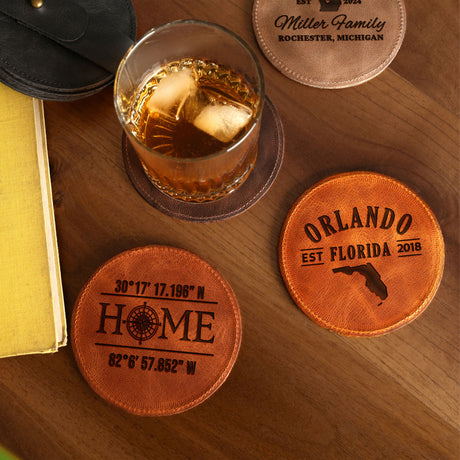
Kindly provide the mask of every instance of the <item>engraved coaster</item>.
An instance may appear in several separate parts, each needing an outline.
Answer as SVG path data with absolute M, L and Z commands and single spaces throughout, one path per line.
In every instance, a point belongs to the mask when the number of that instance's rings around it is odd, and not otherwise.
M 239 307 L 232 289 L 222 276 L 204 260 L 189 251 L 167 246 L 153 245 L 126 251 L 110 259 L 95 272 L 79 295 L 72 315 L 72 346 L 79 369 L 93 390 L 100 396 L 116 406 L 136 415 L 149 416 L 173 415 L 197 406 L 211 396 L 225 381 L 237 358 L 241 341 L 241 319 Z
M 293 0 L 289 2 L 273 0 L 255 0 L 253 10 L 253 24 L 256 36 L 260 46 L 267 58 L 277 69 L 290 78 L 303 84 L 321 88 L 343 88 L 360 84 L 376 76 L 388 67 L 399 51 L 405 34 L 406 24 L 406 14 L 403 0 Z
M 389 332 L 410 322 L 421 314 L 433 298 L 441 281 L 444 264 L 444 244 L 441 230 L 431 210 L 416 194 L 400 182 L 381 174 L 365 172 L 353 172 L 333 176 L 322 181 L 305 192 L 290 210 L 282 231 L 279 248 L 279 259 L 281 272 L 290 295 L 303 312 L 321 326 L 341 334 L 351 336 L 375 336 Z
M 254 168 L 247 179 L 239 188 L 223 198 L 214 201 L 201 203 L 187 202 L 173 198 L 163 193 L 151 183 L 145 174 L 141 164 L 129 143 L 125 134 L 123 132 L 122 146 L 123 156 L 126 170 L 131 181 L 138 192 L 147 202 L 165 214 L 182 220 L 196 222 L 209 222 L 226 219 L 237 215 L 254 205 L 269 189 L 273 183 L 281 167 L 284 151 L 284 136 L 281 121 L 274 106 L 266 97 L 263 111 L 257 158 Z

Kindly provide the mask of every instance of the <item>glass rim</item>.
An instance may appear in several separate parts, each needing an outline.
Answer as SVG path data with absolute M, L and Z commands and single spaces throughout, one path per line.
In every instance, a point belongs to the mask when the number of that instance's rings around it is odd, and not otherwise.
M 117 116 L 127 136 L 138 145 L 153 155 L 166 160 L 179 163 L 198 163 L 210 160 L 230 153 L 246 140 L 255 128 L 261 118 L 265 99 L 265 84 L 264 75 L 259 60 L 254 52 L 244 40 L 236 34 L 225 27 L 218 24 L 206 21 L 191 19 L 185 20 L 175 20 L 150 29 L 137 41 L 129 48 L 119 63 L 116 73 L 114 83 L 114 103 Z M 256 68 L 260 87 L 260 98 L 256 113 L 252 120 L 252 124 L 245 134 L 234 144 L 225 149 L 220 150 L 212 154 L 206 156 L 194 158 L 185 158 L 168 156 L 160 153 L 144 144 L 137 138 L 125 127 L 126 121 L 121 111 L 118 103 L 117 92 L 119 76 L 126 62 L 136 49 L 146 40 L 154 34 L 172 26 L 179 26 L 182 25 L 199 25 L 219 30 L 227 34 L 237 41 L 249 55 L 254 63 Z

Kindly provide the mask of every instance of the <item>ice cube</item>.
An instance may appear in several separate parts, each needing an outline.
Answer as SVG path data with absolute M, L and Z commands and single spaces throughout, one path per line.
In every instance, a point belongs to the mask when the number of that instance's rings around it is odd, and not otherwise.
M 191 69 L 183 69 L 168 75 L 161 80 L 147 103 L 147 106 L 150 112 L 158 112 L 165 115 L 177 118 L 179 113 L 188 97 L 194 94 L 197 89 L 197 84 Z
M 252 116 L 252 110 L 242 104 L 222 103 L 216 101 L 204 107 L 198 115 L 193 121 L 194 126 L 224 143 L 231 141 L 248 123 Z

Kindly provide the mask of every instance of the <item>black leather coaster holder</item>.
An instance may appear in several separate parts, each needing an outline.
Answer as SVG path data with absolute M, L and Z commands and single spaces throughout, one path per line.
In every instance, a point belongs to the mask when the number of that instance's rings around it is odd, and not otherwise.
M 284 136 L 282 124 L 274 105 L 266 97 L 262 117 L 262 121 L 258 147 L 258 154 L 254 168 L 244 183 L 236 190 L 224 197 L 213 201 L 201 203 L 187 202 L 166 195 L 153 185 L 147 177 L 139 160 L 123 132 L 122 150 L 126 170 L 131 181 L 138 192 L 148 203 L 165 214 L 185 221 L 206 223 L 226 219 L 238 215 L 252 206 L 267 192 L 275 180 L 281 166 L 284 153 Z
M 40 7 L 33 7 L 31 0 L 0 0 L 0 81 L 18 91 L 34 97 L 46 100 L 72 100 L 91 95 L 112 83 L 120 60 L 136 38 L 136 19 L 134 9 L 130 0 L 42 0 Z

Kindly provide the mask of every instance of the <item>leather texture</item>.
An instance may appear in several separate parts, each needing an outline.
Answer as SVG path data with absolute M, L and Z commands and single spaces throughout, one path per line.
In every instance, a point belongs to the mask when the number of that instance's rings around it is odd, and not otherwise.
M 0 0 L 0 12 L 14 19 L 20 24 L 30 28 L 56 41 L 75 41 L 81 38 L 85 33 L 87 29 L 89 19 L 86 10 L 79 5 L 73 2 L 63 2 L 59 0 L 46 0 L 43 6 L 39 8 L 35 8 L 31 6 L 31 2 L 26 0 L 18 0 L 13 2 L 8 0 Z
M 40 8 L 33 8 L 28 0 L 0 0 L 0 80 L 19 91 L 37 98 L 53 100 L 72 100 L 91 95 L 113 82 L 116 69 L 124 54 L 136 38 L 136 20 L 133 6 L 129 0 L 44 0 L 44 5 Z
M 266 97 L 262 116 L 258 148 L 258 154 L 254 168 L 246 180 L 239 188 L 228 195 L 215 201 L 200 203 L 193 203 L 175 199 L 163 193 L 148 179 L 134 150 L 129 143 L 125 134 L 123 134 L 122 145 L 123 156 L 126 170 L 131 181 L 138 192 L 147 202 L 169 216 L 186 221 L 197 222 L 210 222 L 227 219 L 240 214 L 251 207 L 266 194 L 274 182 L 281 167 L 284 154 L 284 134 L 282 124 L 275 107 L 270 100 Z
M 189 251 L 168 246 L 153 245 L 126 251 L 109 260 L 97 270 L 82 290 L 73 311 L 71 332 L 73 351 L 82 374 L 97 394 L 114 405 L 136 415 L 151 416 L 172 415 L 192 408 L 206 400 L 224 383 L 236 360 L 240 348 L 242 331 L 240 310 L 235 296 L 230 286 L 220 274 L 204 260 Z
M 255 0 L 253 8 L 253 23 L 258 43 L 269 61 L 286 76 L 300 83 L 316 87 L 333 89 L 354 86 L 369 80 L 379 74 L 388 67 L 400 49 L 405 34 L 406 24 L 406 12 L 403 0 L 333 0 L 301 0 L 289 2 L 280 2 L 276 0 Z
M 287 216 L 281 235 L 279 249 L 279 262 L 284 281 L 293 299 L 305 314 L 321 326 L 344 335 L 369 337 L 383 334 L 403 326 L 419 316 L 433 299 L 441 281 L 444 264 L 444 242 L 438 222 L 426 203 L 405 185 L 391 177 L 369 172 L 350 172 L 327 178 L 305 192 L 294 205 Z

